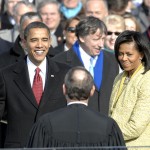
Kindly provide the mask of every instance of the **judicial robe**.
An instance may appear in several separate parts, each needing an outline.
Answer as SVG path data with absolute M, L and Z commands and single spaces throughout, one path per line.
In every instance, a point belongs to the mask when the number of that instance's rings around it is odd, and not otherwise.
M 27 147 L 33 148 L 50 147 L 80 147 L 111 146 L 123 146 L 125 145 L 123 137 L 121 132 L 118 126 L 114 120 L 113 119 L 103 115 L 101 113 L 94 111 L 87 107 L 83 104 L 73 104 L 61 109 L 60 109 L 51 113 L 49 113 L 41 117 L 37 123 L 35 124 L 31 130 L 28 142 L 27 143 Z

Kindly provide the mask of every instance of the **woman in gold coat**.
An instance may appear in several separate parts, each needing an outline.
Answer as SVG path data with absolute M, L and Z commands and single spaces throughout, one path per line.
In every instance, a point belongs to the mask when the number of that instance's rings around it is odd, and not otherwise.
M 150 43 L 145 39 L 141 33 L 134 31 L 125 31 L 120 34 L 116 40 L 115 47 L 115 55 L 118 62 L 120 66 L 124 71 L 117 76 L 114 82 L 113 88 L 111 96 L 109 111 L 109 115 L 117 122 L 122 132 L 127 146 L 150 146 Z

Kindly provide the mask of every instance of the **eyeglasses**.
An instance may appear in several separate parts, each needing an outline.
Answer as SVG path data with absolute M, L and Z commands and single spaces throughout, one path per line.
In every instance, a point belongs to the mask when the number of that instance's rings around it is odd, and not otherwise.
M 67 30 L 68 32 L 75 33 L 76 29 L 75 27 L 68 27 Z
M 108 30 L 107 35 L 112 35 L 113 33 L 117 36 L 120 36 L 118 35 L 122 33 L 120 32 L 113 32 L 109 31 Z

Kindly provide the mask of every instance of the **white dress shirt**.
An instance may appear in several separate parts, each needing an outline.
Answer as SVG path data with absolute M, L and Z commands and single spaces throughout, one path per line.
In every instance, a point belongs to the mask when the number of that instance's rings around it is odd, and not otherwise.
M 91 56 L 89 55 L 79 46 L 79 49 L 82 60 L 85 68 L 89 71 L 90 66 L 91 64 L 90 65 L 90 60 Z M 96 62 L 98 58 L 98 56 L 95 56 L 93 62 L 93 67 L 95 67 Z
M 76 101 L 72 102 L 67 103 L 67 107 L 68 106 L 72 104 L 83 104 L 87 106 L 88 106 L 86 102 Z
M 32 87 L 35 74 L 36 73 L 35 70 L 37 67 L 37 66 L 34 65 L 30 60 L 28 56 L 27 57 L 27 63 L 29 75 L 31 87 Z M 45 58 L 42 63 L 38 66 L 38 69 L 39 67 L 41 71 L 40 72 L 41 78 L 42 76 L 43 88 L 43 92 L 44 90 L 45 85 L 46 73 L 46 58 Z

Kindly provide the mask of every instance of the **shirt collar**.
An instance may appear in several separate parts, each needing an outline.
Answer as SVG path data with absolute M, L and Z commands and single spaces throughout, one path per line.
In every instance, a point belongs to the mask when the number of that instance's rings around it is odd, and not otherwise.
M 87 59 L 90 60 L 91 56 L 84 51 L 80 45 L 79 47 L 80 53 L 82 58 L 85 59 L 89 58 Z
M 89 68 L 90 62 L 90 58 L 93 56 L 91 56 L 84 51 L 80 45 L 79 48 L 79 49 L 81 56 L 82 59 L 85 67 L 86 69 Z M 93 65 L 94 67 L 98 58 L 98 56 L 95 56 L 93 61 Z
M 65 43 L 64 46 L 64 51 L 68 51 L 69 50 L 67 46 L 66 45 Z
M 45 58 L 42 62 L 38 67 L 39 69 L 40 67 L 41 73 L 45 75 L 46 73 L 46 56 Z M 33 69 L 33 72 L 37 67 L 37 66 L 33 64 L 30 60 L 28 56 L 27 57 L 27 64 L 30 69 Z
M 73 101 L 75 102 L 71 102 L 67 103 L 67 106 L 74 104 L 83 104 L 87 106 L 87 103 L 82 101 L 83 102 L 79 101 Z

